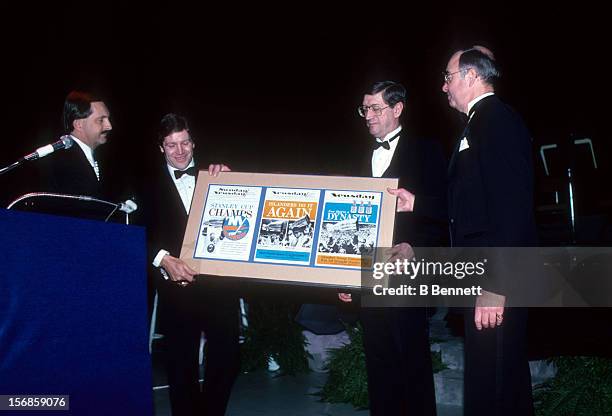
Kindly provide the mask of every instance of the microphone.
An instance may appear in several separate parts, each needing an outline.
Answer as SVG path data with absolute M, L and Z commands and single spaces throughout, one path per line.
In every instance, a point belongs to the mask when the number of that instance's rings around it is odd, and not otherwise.
M 57 150 L 70 148 L 74 142 L 72 138 L 68 135 L 63 135 L 59 140 L 55 142 L 39 148 L 35 151 L 22 158 L 29 161 L 38 159 L 46 156 L 52 153 Z
M 126 201 L 118 203 L 118 209 L 123 212 L 129 214 L 137 210 L 138 208 L 137 204 L 133 201 L 129 199 L 126 200 Z

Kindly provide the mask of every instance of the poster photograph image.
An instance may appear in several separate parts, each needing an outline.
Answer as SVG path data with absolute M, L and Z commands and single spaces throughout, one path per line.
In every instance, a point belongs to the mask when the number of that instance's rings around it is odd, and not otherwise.
M 378 256 L 374 247 L 391 247 L 397 199 L 387 192 L 387 188 L 398 188 L 397 178 L 381 178 L 257 173 L 247 172 L 221 172 L 218 177 L 211 177 L 207 171 L 200 171 L 183 241 L 180 258 L 200 274 L 231 278 L 248 278 L 292 284 L 318 285 L 334 287 L 353 288 L 362 286 L 362 270 L 371 270 Z
M 248 261 L 255 232 L 255 224 L 258 212 L 261 193 L 261 187 L 222 185 L 215 185 L 211 184 L 208 191 L 196 244 L 194 258 L 244 261 Z
M 325 190 L 322 223 L 319 236 L 317 251 L 316 265 L 324 267 L 359 268 L 368 268 L 372 267 L 375 248 L 378 235 L 380 206 L 381 202 L 381 193 L 377 192 L 343 191 Z
M 267 188 L 265 194 L 261 221 L 258 231 L 258 236 L 254 261 L 298 265 L 309 265 L 311 258 L 315 226 L 320 195 L 320 190 L 281 188 Z

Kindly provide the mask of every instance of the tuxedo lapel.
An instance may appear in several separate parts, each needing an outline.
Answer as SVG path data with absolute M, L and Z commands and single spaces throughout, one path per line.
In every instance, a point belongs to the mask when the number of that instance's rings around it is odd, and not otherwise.
M 408 165 L 412 163 L 412 157 L 410 149 L 410 139 L 403 128 L 400 135 L 390 165 L 382 176 L 386 178 L 402 178 L 402 173 Z
M 472 116 L 476 112 L 476 110 L 482 106 L 483 102 L 486 102 L 489 97 L 486 97 L 477 103 L 471 108 L 467 117 L 465 126 L 455 145 L 449 162 L 448 171 L 448 176 L 451 177 L 454 172 L 455 167 L 456 163 L 456 159 L 461 150 L 461 143 L 464 138 L 467 139 L 467 143 L 469 144 L 472 138 L 470 134 L 470 129 L 471 125 L 475 122 Z
M 461 136 L 456 141 L 453 152 L 452 153 L 448 168 L 448 176 L 450 177 L 453 175 L 456 161 L 456 158 L 459 152 L 461 141 L 464 137 L 466 137 L 467 130 L 467 126 L 466 126 Z
M 58 153 L 55 158 L 50 160 L 50 164 L 52 168 L 52 180 L 55 181 L 55 191 L 72 194 L 80 194 L 93 196 L 104 199 L 105 196 L 102 187 L 102 182 L 98 180 L 92 167 L 81 149 L 76 145 L 62 153 Z
M 372 161 L 373 153 L 375 148 L 375 144 L 370 141 L 368 146 L 364 150 L 368 156 L 362 159 L 363 163 L 360 167 L 359 175 L 366 177 L 372 177 Z M 357 174 L 355 171 L 351 174 Z M 370 140 L 374 140 L 371 137 Z
M 94 169 L 85 155 L 83 151 L 78 145 L 74 145 L 71 150 L 72 150 L 73 165 L 75 169 L 79 171 L 81 177 L 87 181 L 93 184 L 97 184 L 102 181 L 102 175 L 99 181 L 95 173 Z M 103 174 L 102 169 L 99 167 L 101 175 Z
M 162 192 L 165 196 L 162 201 L 158 201 L 164 205 L 164 210 L 168 214 L 164 215 L 168 218 L 186 218 L 185 210 L 178 190 L 168 170 L 166 164 L 163 167 L 163 178 L 159 185 L 162 186 Z
M 162 168 L 162 179 L 159 184 L 163 187 L 163 192 L 166 196 L 165 201 L 161 201 L 165 206 L 171 218 L 187 218 L 187 214 L 184 207 L 181 197 L 168 169 L 165 163 Z M 196 172 L 195 179 L 197 184 L 197 176 L 198 165 L 195 166 Z

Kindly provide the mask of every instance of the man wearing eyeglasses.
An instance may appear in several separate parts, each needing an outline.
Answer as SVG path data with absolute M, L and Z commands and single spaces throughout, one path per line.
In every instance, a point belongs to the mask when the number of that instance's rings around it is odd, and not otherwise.
M 468 117 L 467 125 L 457 144 L 449 166 L 449 212 L 452 244 L 457 247 L 509 247 L 536 246 L 537 239 L 533 205 L 533 165 L 531 153 L 531 137 L 521 117 L 495 95 L 495 83 L 500 76 L 497 64 L 491 51 L 481 45 L 454 52 L 447 64 L 442 89 L 446 94 L 450 106 Z M 488 282 L 487 293 L 477 298 L 475 308 L 468 309 L 464 315 L 466 336 L 465 361 L 465 415 L 533 415 L 530 374 L 527 357 L 526 331 L 527 309 L 505 307 L 504 278 L 494 282 Z
M 406 90 L 402 85 L 392 81 L 382 81 L 374 84 L 364 96 L 357 113 L 364 119 L 372 139 L 372 152 L 366 155 L 367 164 L 362 173 L 366 176 L 399 178 L 400 186 L 411 191 L 419 199 L 412 212 L 403 212 L 396 215 L 394 246 L 391 251 L 391 256 L 400 256 L 409 246 L 402 242 L 407 242 L 416 247 L 444 245 L 446 232 L 446 162 L 439 147 L 432 142 L 412 135 L 401 123 L 401 117 L 406 108 Z M 364 308 L 359 312 L 364 332 L 364 346 L 366 358 L 371 415 L 435 415 L 436 411 L 432 368 L 429 347 L 427 314 L 425 308 Z M 350 302 L 352 298 L 347 294 L 340 294 L 341 301 Z

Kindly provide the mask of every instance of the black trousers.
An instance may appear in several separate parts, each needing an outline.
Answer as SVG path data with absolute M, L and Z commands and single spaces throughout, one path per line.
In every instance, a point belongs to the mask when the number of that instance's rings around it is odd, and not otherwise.
M 428 333 L 428 322 L 425 308 L 362 308 L 360 316 L 364 331 L 364 345 L 368 378 L 368 388 L 370 404 L 370 412 L 371 416 L 405 415 L 432 416 L 436 414 L 435 394 Z
M 464 415 L 469 416 L 483 415 L 492 416 L 530 416 L 534 414 L 530 375 L 527 352 L 527 308 L 506 308 L 502 325 L 494 329 L 477 330 L 474 323 L 474 309 L 470 308 L 464 311 L 465 329 L 465 362 L 464 385 Z
M 208 280 L 203 280 L 183 288 L 172 284 L 166 285 L 159 291 L 160 308 L 166 316 L 166 327 L 165 331 L 167 350 L 167 369 L 171 407 L 173 416 L 193 415 L 220 416 L 224 415 L 233 385 L 239 371 L 240 364 L 239 339 L 239 309 L 237 296 L 225 290 L 212 286 Z M 198 358 L 201 332 L 205 333 L 206 341 L 204 361 L 204 382 L 200 392 Z

